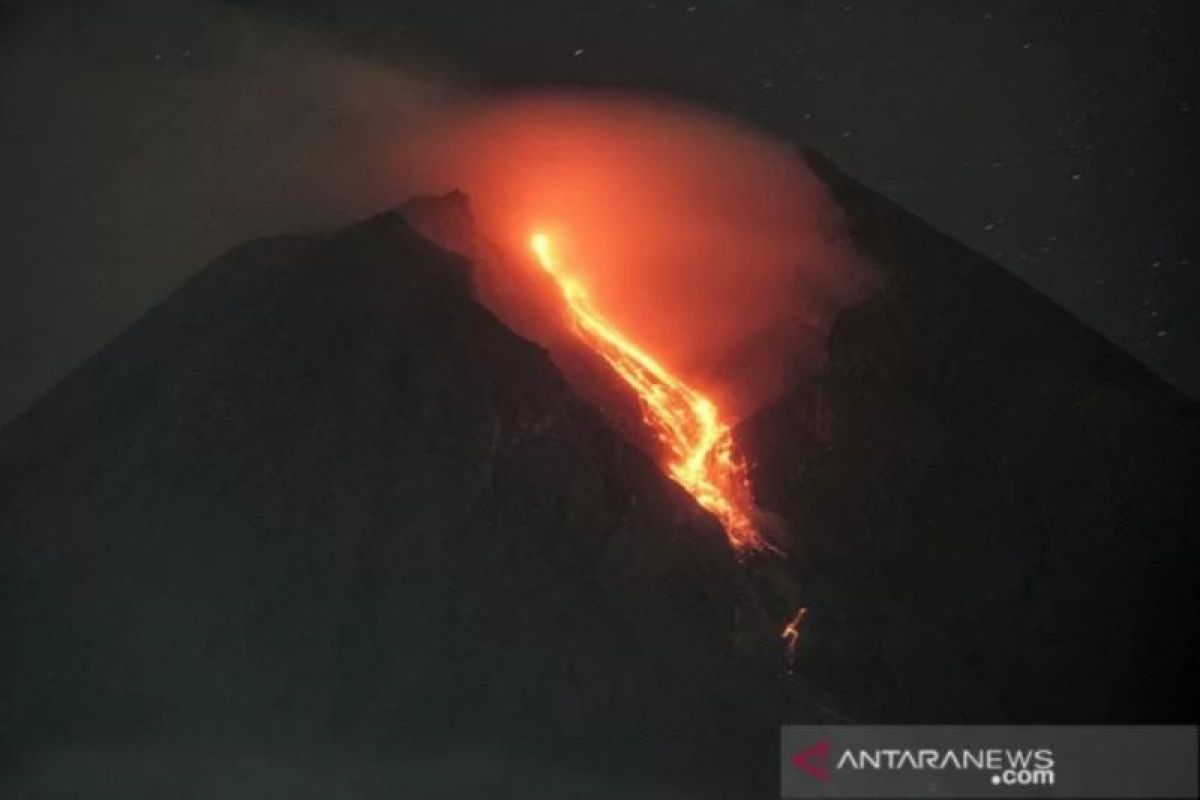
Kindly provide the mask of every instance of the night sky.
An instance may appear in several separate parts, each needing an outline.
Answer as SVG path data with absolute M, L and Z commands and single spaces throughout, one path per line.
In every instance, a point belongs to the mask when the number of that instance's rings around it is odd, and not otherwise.
M 810 2 L 707 0 L 444 2 L 349 0 L 335 4 L 279 0 L 222 4 L 216 14 L 237 13 L 302 35 L 326 48 L 408 71 L 416 61 L 473 88 L 543 85 L 623 86 L 670 94 L 742 116 L 776 134 L 824 153 L 852 176 L 1016 273 L 1193 396 L 1200 396 L 1200 307 L 1194 178 L 1200 139 L 1196 3 L 1072 2 Z M 155 4 L 154 20 L 111 21 L 109 3 L 19 3 L 3 17 L 4 70 L 0 85 L 5 181 L 3 235 L 12 253 L 1 278 L 0 367 L 5 385 L 0 418 L 9 417 L 202 263 L 246 238 L 368 211 L 381 194 L 364 194 L 329 214 L 335 192 L 309 204 L 292 197 L 289 214 L 253 213 L 221 199 L 236 174 L 222 178 L 220 192 L 205 196 L 195 183 L 245 148 L 229 135 L 235 116 L 188 111 L 202 106 L 165 76 L 180 76 L 240 97 L 243 84 L 213 52 L 222 49 L 205 17 L 212 6 Z M 319 124 L 324 149 L 353 150 L 359 140 L 338 127 L 348 114 Z M 90 247 L 63 249 L 82 219 L 105 258 L 89 258 Z M 186 157 L 157 147 L 155 137 L 189 142 Z M 251 173 L 246 179 L 266 198 L 275 184 Z M 182 184 L 198 200 L 186 207 L 171 193 Z M 169 213 L 194 221 L 183 234 L 170 227 Z M 169 179 L 131 179 L 129 165 Z M 112 97 L 113 112 L 97 104 L 75 113 L 95 97 Z M 306 120 L 331 92 L 306 100 Z M 296 195 L 293 182 L 279 181 L 277 193 Z M 102 214 L 88 208 L 88 198 L 104 198 Z M 306 162 L 301 137 L 291 159 Z M 255 200 L 246 206 L 258 211 L 275 201 Z M 436 104 L 436 93 L 424 92 L 419 102 Z M 129 238 L 155 242 L 139 250 Z

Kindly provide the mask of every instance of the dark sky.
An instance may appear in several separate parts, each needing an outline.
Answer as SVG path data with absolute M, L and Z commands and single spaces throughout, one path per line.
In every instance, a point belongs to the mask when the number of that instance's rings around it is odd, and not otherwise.
M 0 283 L 0 419 L 6 419 L 207 260 L 248 237 L 355 218 L 397 199 L 371 182 L 379 171 L 370 158 L 397 118 L 377 98 L 401 96 L 408 124 L 439 101 L 446 75 L 476 87 L 542 84 L 638 87 L 699 101 L 825 153 L 851 175 L 1018 274 L 1191 394 L 1200 397 L 1200 308 L 1194 179 L 1200 133 L 1196 2 L 829 2 L 714 0 L 414 2 L 385 0 L 150 3 L 122 2 L 17 3 L 1 17 L 0 164 L 6 177 L 0 231 L 9 254 Z

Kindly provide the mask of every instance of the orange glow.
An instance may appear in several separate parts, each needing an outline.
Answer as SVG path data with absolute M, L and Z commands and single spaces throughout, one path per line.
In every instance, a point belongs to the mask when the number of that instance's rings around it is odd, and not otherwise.
M 573 327 L 584 343 L 602 357 L 635 392 L 641 404 L 644 419 L 668 453 L 667 473 L 720 522 L 735 552 L 769 549 L 753 522 L 753 500 L 744 459 L 737 450 L 730 428 L 711 399 L 692 388 L 629 339 L 594 307 L 586 286 L 560 263 L 548 233 L 535 231 L 528 242 L 541 268 L 554 279 L 566 304 Z
M 841 212 L 793 147 L 733 120 L 664 100 L 604 92 L 506 96 L 465 107 L 410 154 L 412 173 L 429 194 L 461 189 L 468 197 L 474 229 L 502 253 L 527 253 L 533 227 L 550 236 L 556 257 L 570 268 L 608 324 L 714 403 L 725 422 L 735 426 L 817 374 L 825 360 L 825 341 L 836 314 L 864 293 L 869 281 L 845 233 Z M 462 250 L 474 263 L 473 280 L 480 300 L 510 328 L 546 348 L 563 369 L 563 325 L 543 316 L 542 294 L 523 282 L 543 275 L 517 274 L 504 258 Z M 549 299 L 558 307 L 556 289 Z
M 785 643 L 785 650 L 789 671 L 794 666 L 799 637 L 800 627 L 808 612 L 807 607 L 800 607 L 789 620 L 782 630 L 781 637 Z

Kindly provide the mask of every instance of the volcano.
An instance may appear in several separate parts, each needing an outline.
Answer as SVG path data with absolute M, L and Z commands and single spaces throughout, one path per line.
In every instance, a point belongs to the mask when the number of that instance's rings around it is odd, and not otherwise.
M 824 371 L 736 428 L 755 497 L 791 530 L 786 552 L 739 560 L 716 519 L 567 382 L 545 351 L 510 330 L 473 298 L 471 262 L 430 241 L 401 208 L 330 235 L 252 241 L 217 260 L 59 384 L 0 434 L 4 780 L 14 794 L 179 793 L 201 786 L 225 796 L 317 795 L 723 797 L 777 797 L 778 725 L 803 722 L 1172 722 L 1196 717 L 1186 689 L 1196 666 L 1197 405 L 1026 285 L 810 155 L 808 159 L 848 214 L 855 241 L 884 274 L 883 289 L 835 321 Z M 469 221 L 465 197 L 421 201 L 422 215 Z

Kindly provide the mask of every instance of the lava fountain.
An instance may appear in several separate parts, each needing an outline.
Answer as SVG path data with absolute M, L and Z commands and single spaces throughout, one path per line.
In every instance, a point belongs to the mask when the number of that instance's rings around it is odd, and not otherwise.
M 725 422 L 713 401 L 684 382 L 625 336 L 596 309 L 585 285 L 558 260 L 549 234 L 535 231 L 528 242 L 540 266 L 558 284 L 574 330 L 589 348 L 601 356 L 637 395 L 645 422 L 669 454 L 667 473 L 722 524 L 732 548 L 740 553 L 770 548 L 753 523 L 753 500 L 744 457 L 738 452 L 729 424 Z

